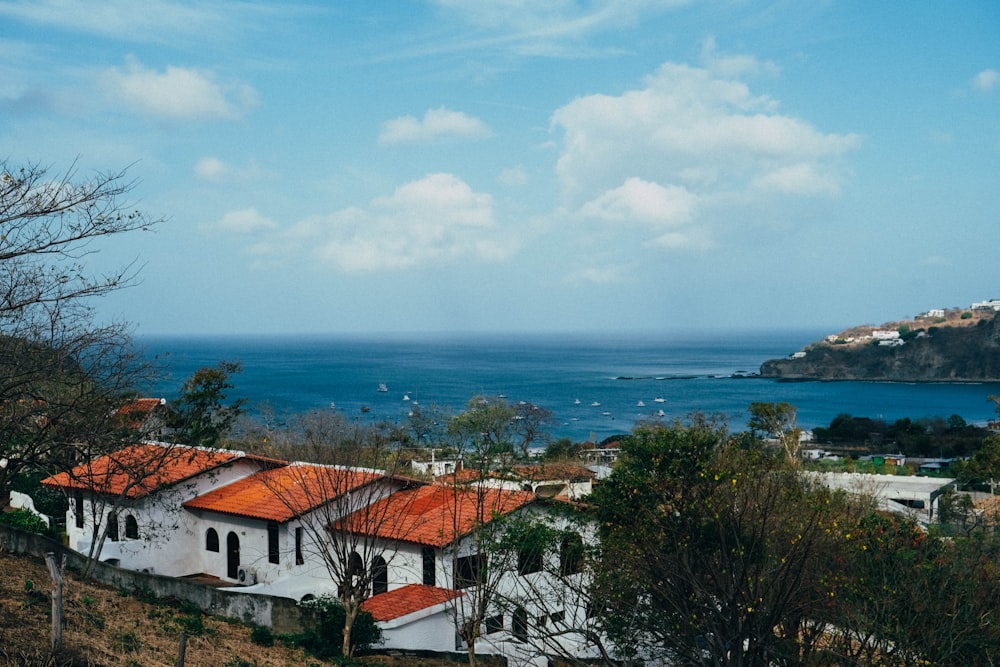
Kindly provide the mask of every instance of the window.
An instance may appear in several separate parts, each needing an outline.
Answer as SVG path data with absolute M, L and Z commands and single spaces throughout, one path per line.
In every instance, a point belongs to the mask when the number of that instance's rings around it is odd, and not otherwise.
M 363 576 L 365 570 L 363 561 L 359 554 L 355 551 L 350 554 L 348 564 L 348 572 L 353 577 L 358 577 Z
M 304 564 L 304 558 L 302 549 L 303 539 L 303 529 L 301 526 L 295 528 L 295 559 L 296 565 L 300 565 Z
M 493 634 L 502 631 L 504 628 L 504 618 L 502 614 L 499 615 L 491 616 L 484 619 L 484 630 L 486 634 Z
M 275 522 L 269 522 L 267 526 L 268 550 L 268 559 L 270 563 L 278 564 L 280 560 L 279 555 L 279 525 Z
M 528 615 L 526 610 L 522 607 L 518 607 L 513 611 L 511 632 L 514 638 L 521 641 L 526 641 L 528 638 Z
M 213 552 L 219 552 L 220 548 L 219 536 L 215 529 L 210 528 L 206 531 L 205 550 Z
M 116 514 L 112 513 L 108 515 L 107 538 L 112 541 L 115 542 L 119 540 L 119 523 Z
M 84 501 L 82 492 L 77 491 L 74 496 L 75 506 L 74 510 L 75 518 L 75 524 L 76 528 L 84 528 Z
M 139 538 L 137 521 L 133 515 L 127 515 L 125 521 L 125 539 L 137 539 Z
M 436 555 L 434 547 L 422 547 L 423 585 L 436 586 Z
M 518 570 L 519 574 L 524 575 L 540 571 L 542 568 L 542 552 L 541 545 L 535 540 L 528 539 L 518 547 Z
M 564 576 L 574 574 L 581 571 L 584 554 L 584 549 L 582 538 L 576 533 L 569 532 L 564 533 L 560 545 L 560 573 Z
M 388 576 L 387 563 L 382 557 L 376 556 L 373 561 L 372 566 L 372 595 L 388 592 Z
M 474 554 L 472 555 L 460 558 L 456 562 L 454 576 L 456 589 L 462 589 L 480 584 L 485 569 L 486 561 L 485 557 L 480 554 Z

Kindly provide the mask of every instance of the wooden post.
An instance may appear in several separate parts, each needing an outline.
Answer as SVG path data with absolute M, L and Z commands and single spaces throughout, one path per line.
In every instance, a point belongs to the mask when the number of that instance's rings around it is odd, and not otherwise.
M 63 590 L 64 574 L 66 563 L 66 557 L 63 553 L 60 565 L 56 565 L 54 552 L 47 552 L 45 558 L 46 564 L 53 582 L 51 620 L 51 648 L 53 655 L 57 654 L 61 648 L 63 621 Z
M 180 635 L 179 641 L 178 652 L 178 657 L 174 667 L 184 667 L 186 650 L 186 638 L 187 640 L 186 632 L 182 631 Z

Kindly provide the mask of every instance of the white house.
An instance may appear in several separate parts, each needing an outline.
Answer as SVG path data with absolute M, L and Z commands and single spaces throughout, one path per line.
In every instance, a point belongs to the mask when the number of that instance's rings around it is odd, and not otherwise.
M 248 455 L 238 451 L 204 449 L 158 443 L 142 443 L 104 456 L 43 480 L 41 484 L 66 492 L 70 500 L 67 521 L 68 545 L 74 550 L 86 554 L 106 530 L 106 536 L 99 559 L 135 570 L 142 570 L 176 576 L 189 573 L 200 565 L 190 549 L 169 548 L 191 535 L 192 527 L 188 517 L 180 510 L 183 502 L 215 488 L 256 473 L 276 464 L 271 460 Z
M 125 568 L 178 577 L 197 577 L 240 586 L 244 592 L 282 596 L 298 600 L 337 592 L 323 557 L 333 547 L 326 541 L 335 529 L 365 537 L 364 555 L 351 554 L 371 577 L 371 596 L 364 604 L 382 627 L 388 649 L 461 651 L 455 627 L 484 593 L 479 575 L 486 570 L 499 576 L 489 591 L 489 613 L 476 651 L 504 655 L 519 665 L 542 660 L 541 639 L 547 628 L 585 622 L 586 603 L 564 592 L 557 594 L 542 562 L 575 576 L 584 538 L 562 512 L 549 512 L 546 503 L 563 504 L 590 491 L 590 472 L 578 466 L 530 466 L 506 476 L 443 484 L 391 477 L 379 471 L 276 460 L 234 452 L 146 442 L 100 458 L 44 480 L 43 484 L 66 491 L 72 499 L 67 516 L 70 547 L 86 554 L 105 524 L 109 535 L 98 558 Z M 519 516 L 543 520 L 561 536 L 549 553 L 530 557 L 477 553 L 480 531 Z M 595 651 L 582 636 L 560 632 L 560 650 L 585 658 Z

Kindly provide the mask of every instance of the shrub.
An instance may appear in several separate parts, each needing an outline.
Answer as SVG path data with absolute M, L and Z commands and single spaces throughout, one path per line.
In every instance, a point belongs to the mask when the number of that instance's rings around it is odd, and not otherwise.
M 6 512 L 0 513 L 0 524 L 7 525 L 17 529 L 40 534 L 46 534 L 49 530 L 48 526 L 44 520 L 33 512 L 20 508 Z
M 344 609 L 339 600 L 329 595 L 323 595 L 317 598 L 301 602 L 300 606 L 313 612 L 313 622 L 308 630 L 297 637 L 297 643 L 313 656 L 322 659 L 341 657 L 343 632 L 346 616 Z M 360 612 L 353 625 L 351 637 L 354 651 L 364 651 L 383 642 L 382 633 L 369 612 Z
M 273 646 L 275 641 L 274 635 L 270 628 L 262 626 L 255 626 L 252 630 L 250 636 L 252 642 L 258 645 L 268 647 Z

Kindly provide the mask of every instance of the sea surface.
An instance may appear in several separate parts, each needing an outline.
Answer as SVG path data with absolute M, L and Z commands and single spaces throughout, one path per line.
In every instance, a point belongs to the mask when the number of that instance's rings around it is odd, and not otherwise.
M 404 422 L 414 402 L 458 413 L 477 395 L 504 396 L 510 402 L 526 401 L 547 408 L 555 417 L 550 436 L 595 441 L 630 430 L 641 419 L 683 418 L 697 411 L 725 416 L 733 431 L 746 427 L 748 404 L 757 401 L 785 401 L 797 407 L 800 427 L 826 426 L 840 413 L 886 419 L 961 416 L 971 423 L 983 423 L 996 416 L 988 395 L 1000 393 L 1000 383 L 939 384 L 856 382 L 787 382 L 751 377 L 765 360 L 788 355 L 829 333 L 824 331 L 770 331 L 611 336 L 607 335 L 443 335 L 354 337 L 320 336 L 144 337 L 139 340 L 149 358 L 164 367 L 160 380 L 146 389 L 147 395 L 175 399 L 182 382 L 200 368 L 214 366 L 221 360 L 241 362 L 242 372 L 234 376 L 230 398 L 245 397 L 251 413 L 266 404 L 279 416 L 319 409 L 335 409 L 355 420 Z

